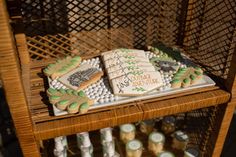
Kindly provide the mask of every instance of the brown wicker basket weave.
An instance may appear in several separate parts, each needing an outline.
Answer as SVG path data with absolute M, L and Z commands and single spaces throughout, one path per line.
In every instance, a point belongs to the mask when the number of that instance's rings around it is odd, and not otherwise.
M 92 1 L 86 0 L 14 0 L 8 1 L 0 0 L 0 67 L 1 77 L 10 109 L 24 156 L 35 157 L 40 156 L 40 141 L 63 135 L 71 135 L 83 131 L 88 131 L 121 124 L 131 122 L 173 114 L 193 111 L 205 112 L 210 116 L 204 118 L 211 121 L 206 131 L 194 133 L 202 140 L 206 140 L 201 145 L 204 156 L 220 156 L 225 137 L 232 117 L 236 102 L 235 97 L 236 84 L 235 80 L 236 62 L 236 0 L 119 0 L 96 0 Z M 57 58 L 72 54 L 78 54 L 85 58 L 99 56 L 101 52 L 121 47 L 130 48 L 141 48 L 156 43 L 162 43 L 173 48 L 180 50 L 189 56 L 195 63 L 199 65 L 217 82 L 218 86 L 203 88 L 169 96 L 125 104 L 117 106 L 92 110 L 83 115 L 67 115 L 55 117 L 51 116 L 49 103 L 44 92 L 47 87 L 46 78 L 42 73 L 42 68 Z M 200 120 L 194 121 L 196 128 Z

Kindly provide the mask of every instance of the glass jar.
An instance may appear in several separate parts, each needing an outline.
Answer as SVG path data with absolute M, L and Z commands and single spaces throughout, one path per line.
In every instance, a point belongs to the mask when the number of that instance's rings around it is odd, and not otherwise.
M 186 149 L 184 152 L 184 157 L 200 157 L 200 153 L 199 149 L 191 147 L 187 148 Z
M 172 148 L 180 150 L 184 150 L 183 151 L 185 150 L 189 140 L 189 138 L 187 134 L 181 131 L 177 131 L 172 135 L 174 136 L 173 139 L 172 144 Z
M 148 144 L 148 150 L 152 152 L 152 153 L 156 155 L 157 154 L 163 151 L 165 140 L 165 136 L 161 133 L 157 132 L 153 132 L 149 135 Z
M 162 152 L 157 155 L 157 157 L 174 157 L 176 156 L 172 153 L 167 151 L 163 152 Z
M 132 124 L 123 124 L 125 125 L 121 125 L 120 128 L 120 140 L 124 142 L 124 143 L 128 143 L 126 142 L 133 140 L 135 137 L 135 130 L 136 130 L 134 125 Z
M 155 121 L 153 120 L 144 120 L 146 121 L 142 121 L 140 124 L 140 130 L 142 133 L 149 134 L 153 131 L 155 125 Z
M 175 130 L 176 125 L 175 127 L 176 120 L 174 116 L 166 116 L 168 117 L 164 117 L 163 121 L 162 119 L 162 124 L 161 129 L 165 134 L 169 134 L 174 132 Z
M 141 157 L 142 155 L 143 146 L 142 143 L 138 140 L 135 139 L 130 141 L 126 144 L 126 157 Z

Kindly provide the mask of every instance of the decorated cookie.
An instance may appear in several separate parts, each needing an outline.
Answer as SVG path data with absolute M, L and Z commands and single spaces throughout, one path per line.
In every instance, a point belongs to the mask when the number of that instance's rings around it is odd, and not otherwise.
M 100 69 L 94 67 L 89 64 L 85 64 L 87 63 L 84 64 L 68 73 L 59 78 L 58 80 L 66 86 L 72 89 L 76 90 L 80 90 L 84 89 L 88 86 L 96 82 L 103 76 L 103 72 L 99 70 Z
M 129 74 L 131 71 L 131 73 L 135 71 L 138 72 L 151 71 L 155 71 L 155 68 L 152 66 L 138 66 L 140 67 L 136 66 L 128 66 L 124 68 L 122 66 L 120 69 L 116 68 L 119 70 L 114 71 L 109 73 L 109 79 L 113 79 L 117 77 L 121 77 L 120 76 Z
M 104 61 L 105 67 L 108 68 L 119 65 L 123 65 L 125 64 L 132 65 L 136 63 L 137 64 L 139 63 L 140 65 L 149 63 L 149 62 L 148 58 L 134 58 L 130 59 L 122 58 L 118 58 L 114 59 L 110 59 L 106 61 Z
M 93 100 L 89 99 L 85 94 L 83 91 L 79 91 L 79 92 L 74 90 L 68 89 L 67 90 L 63 89 L 58 90 L 51 88 L 50 88 L 47 90 L 47 94 L 49 98 L 50 103 L 51 103 L 57 107 L 58 109 L 62 111 L 67 110 L 69 114 L 70 113 L 75 113 L 79 112 L 80 113 L 85 113 L 88 111 L 89 107 L 89 106 L 93 104 Z
M 122 76 L 111 80 L 111 82 L 114 94 L 116 95 L 131 96 L 135 96 L 144 94 L 153 90 L 161 86 L 162 86 L 162 79 L 160 73 L 156 71 L 154 72 L 134 72 L 136 71 L 132 72 L 131 74 L 131 71 L 128 75 L 124 75 Z
M 144 58 L 146 57 L 143 50 L 129 49 L 121 48 L 123 49 L 117 49 L 110 51 L 102 53 L 101 55 L 104 61 L 111 59 L 123 57 L 128 59 L 128 58 L 132 59 L 130 58 L 136 57 L 140 58 Z
M 187 87 L 191 85 L 196 84 L 201 78 L 202 80 L 203 73 L 202 69 L 198 67 L 192 68 L 194 67 L 189 67 L 187 68 L 180 68 L 174 76 L 172 81 L 171 82 L 171 87 L 174 88 Z
M 137 67 L 140 69 L 144 69 L 144 70 L 149 68 L 153 68 L 153 65 L 149 62 L 144 62 L 130 61 L 126 61 L 122 63 L 115 66 L 107 67 L 106 68 L 107 73 L 109 74 L 113 72 L 115 72 L 121 69 L 128 68 L 130 70 L 138 70 Z M 150 69 L 149 71 L 151 71 Z
M 81 57 L 78 56 L 74 57 L 69 56 L 64 59 L 58 60 L 57 59 L 56 63 L 52 64 L 50 64 L 43 70 L 44 74 L 52 78 L 53 79 L 54 79 L 63 75 L 79 66 L 81 62 Z
M 167 56 L 163 56 L 161 57 L 154 57 L 150 59 L 151 64 L 152 63 L 156 70 L 159 70 L 164 72 L 165 73 L 171 72 L 169 71 L 176 72 L 178 70 L 179 66 L 180 65 L 171 58 Z

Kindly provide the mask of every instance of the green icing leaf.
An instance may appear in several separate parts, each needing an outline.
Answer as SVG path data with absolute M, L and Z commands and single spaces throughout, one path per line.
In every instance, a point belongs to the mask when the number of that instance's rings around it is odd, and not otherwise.
M 66 92 L 66 90 L 65 89 L 61 89 L 58 91 L 62 94 L 65 94 Z
M 140 75 L 144 73 L 141 71 L 132 71 L 134 72 L 130 72 L 130 74 L 136 75 Z
M 188 68 L 179 68 L 178 72 L 185 72 L 187 69 Z
M 72 94 L 76 96 L 78 96 L 78 92 L 77 91 L 73 91 Z
M 175 79 L 171 81 L 173 83 L 177 83 L 181 82 L 179 79 Z
M 50 96 L 49 99 L 52 100 L 57 100 L 61 98 L 60 96 L 52 95 L 54 96 Z
M 60 105 L 65 105 L 69 103 L 69 100 L 62 100 L 57 103 Z
M 69 107 L 70 108 L 74 108 L 78 107 L 78 103 L 76 102 L 74 102 L 70 104 Z
M 125 56 L 124 57 L 124 58 L 129 59 L 134 59 L 136 57 L 127 55 Z
M 52 72 L 47 68 L 46 67 L 43 71 L 44 73 L 50 75 Z
M 182 81 L 185 83 L 189 83 L 190 81 L 190 79 L 188 78 L 186 78 Z
M 60 72 L 62 73 L 67 71 L 67 68 L 65 67 L 62 68 L 57 71 Z
M 48 66 L 46 67 L 51 68 L 55 66 L 55 64 L 54 64 L 48 64 Z
M 72 58 L 78 59 L 82 59 L 81 58 L 80 56 L 76 56 Z
M 197 77 L 191 74 L 190 77 L 191 80 L 195 80 L 196 78 Z
M 52 88 L 49 88 L 48 91 L 50 94 L 54 94 L 58 91 Z
M 72 95 L 74 90 L 70 89 L 67 89 L 66 92 L 67 94 Z
M 80 111 L 82 109 L 88 109 L 89 107 L 88 103 L 86 102 L 84 103 L 82 103 L 80 107 Z
M 201 72 L 197 71 L 194 71 L 195 74 L 199 76 L 200 74 L 201 76 Z
M 128 70 L 132 70 L 139 69 L 138 67 L 132 66 L 128 66 L 127 68 Z
M 130 65 L 131 65 L 135 64 L 135 62 L 129 61 L 125 62 Z
M 83 91 L 79 91 L 78 94 L 80 97 L 85 97 L 85 93 Z

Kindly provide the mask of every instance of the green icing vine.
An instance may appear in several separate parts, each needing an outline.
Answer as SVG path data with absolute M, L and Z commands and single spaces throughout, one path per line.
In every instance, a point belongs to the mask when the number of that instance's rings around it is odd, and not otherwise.
M 140 92 L 141 90 L 141 92 L 146 91 L 144 88 L 140 87 L 136 87 L 131 90 Z
M 141 71 L 134 71 L 130 73 L 134 75 L 140 75 L 144 73 Z

